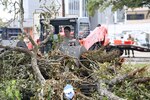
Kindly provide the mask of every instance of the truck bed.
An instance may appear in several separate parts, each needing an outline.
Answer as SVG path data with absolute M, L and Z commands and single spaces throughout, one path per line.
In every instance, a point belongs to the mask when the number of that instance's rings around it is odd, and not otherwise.
M 116 45 L 109 45 L 112 47 L 116 47 L 122 49 L 127 49 L 139 51 L 144 52 L 150 52 L 150 47 L 142 46 L 131 44 L 120 44 Z

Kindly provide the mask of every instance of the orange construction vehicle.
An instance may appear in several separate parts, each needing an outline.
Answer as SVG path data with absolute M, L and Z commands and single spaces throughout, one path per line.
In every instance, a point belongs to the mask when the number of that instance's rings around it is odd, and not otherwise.
M 90 30 L 90 25 L 89 18 L 85 17 L 69 18 L 64 17 L 62 18 L 51 19 L 50 22 L 51 25 L 54 26 L 54 34 L 56 34 L 60 33 L 60 28 L 61 30 L 61 34 L 63 34 L 63 30 L 62 27 L 69 26 L 71 28 L 72 34 L 71 34 L 73 38 L 70 42 L 71 44 L 73 43 L 74 45 L 65 45 L 61 44 L 61 52 L 62 50 L 65 54 L 79 58 L 81 54 L 82 53 L 86 51 L 92 49 L 90 48 L 96 44 L 94 43 L 98 43 L 100 44 L 99 48 L 102 45 L 106 46 L 109 42 L 107 29 L 103 26 L 99 27 L 96 27 L 91 33 Z M 44 28 L 44 24 L 42 22 L 45 19 L 41 19 L 41 30 L 40 40 L 43 41 L 43 35 L 41 35 L 45 32 Z
M 96 27 L 87 37 L 80 40 L 80 44 L 86 48 L 88 51 L 94 44 L 99 42 L 101 46 L 102 45 L 105 46 L 109 44 L 108 32 L 106 28 L 107 27 L 101 26 L 100 27 Z
M 149 46 L 143 47 L 145 46 L 139 45 L 137 45 L 134 40 L 134 42 L 130 40 L 127 40 L 127 39 L 123 41 L 120 39 L 115 39 L 111 40 L 108 36 L 109 36 L 108 33 L 107 28 L 103 26 L 97 27 L 91 32 L 90 31 L 90 25 L 89 18 L 85 17 L 81 17 L 73 18 L 61 17 L 63 18 L 59 18 L 51 19 L 49 25 L 50 23 L 53 27 L 54 25 L 54 34 L 56 34 L 60 33 L 60 28 L 61 30 L 61 34 L 63 34 L 62 25 L 63 27 L 67 26 L 71 27 L 72 34 L 71 34 L 73 38 L 70 42 L 71 44 L 73 43 L 74 45 L 67 45 L 67 46 L 62 44 L 61 47 L 61 49 L 65 54 L 79 58 L 82 53 L 88 50 L 92 50 L 96 48 L 97 49 L 101 47 L 102 46 L 106 46 L 106 51 L 109 52 L 115 50 L 120 54 L 120 56 L 122 55 L 124 50 L 126 49 L 131 50 L 135 50 L 145 52 L 150 52 Z M 43 41 L 43 35 L 45 32 L 44 25 L 42 22 L 45 19 L 41 19 L 41 27 L 40 41 Z M 147 42 L 143 45 L 149 45 L 149 43 Z M 146 38 L 147 41 L 149 41 L 149 38 Z M 140 40 L 140 39 L 141 38 L 137 39 Z M 140 35 L 139 37 L 141 37 Z

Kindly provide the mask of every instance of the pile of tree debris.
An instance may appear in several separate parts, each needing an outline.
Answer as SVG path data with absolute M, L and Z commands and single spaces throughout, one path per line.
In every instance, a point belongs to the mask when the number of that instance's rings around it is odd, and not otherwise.
M 6 51 L 0 54 L 0 69 L 1 67 L 0 74 L 1 75 L 0 82 L 1 80 L 0 87 L 1 91 L 0 94 L 0 98 L 4 100 L 5 99 L 21 99 L 25 100 L 29 99 L 36 100 L 40 99 L 51 100 L 65 100 L 64 87 L 68 84 L 73 87 L 74 93 L 73 100 L 98 100 L 105 99 L 116 100 L 131 99 L 136 100 L 150 99 L 150 81 L 149 66 L 143 66 L 138 68 L 134 68 L 131 66 L 125 66 L 123 63 L 124 59 L 117 56 L 117 52 L 113 51 L 114 52 L 107 53 L 101 49 L 93 51 L 89 51 L 81 55 L 80 59 L 75 58 L 65 55 L 61 51 L 55 50 L 44 56 L 35 56 L 36 60 L 32 58 L 29 52 L 28 53 L 24 50 L 15 48 L 6 48 L 12 50 L 16 51 Z M 31 67 L 35 64 L 30 61 L 36 61 L 37 59 L 37 63 L 39 70 L 36 74 L 35 67 Z M 39 72 L 43 76 L 44 80 L 42 86 L 41 84 L 42 78 L 38 78 Z M 22 53 L 17 52 L 21 51 Z

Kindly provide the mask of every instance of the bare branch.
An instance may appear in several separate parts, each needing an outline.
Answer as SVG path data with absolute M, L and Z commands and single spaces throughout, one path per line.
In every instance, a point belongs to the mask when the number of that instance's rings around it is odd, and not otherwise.
M 12 51 L 16 51 L 24 53 L 26 53 L 26 54 L 31 56 L 32 54 L 32 52 L 25 48 L 19 47 L 13 47 L 0 45 L 0 48 L 4 48 Z
M 86 100 L 92 100 L 92 98 L 88 97 L 83 94 L 79 92 L 78 91 L 76 95 L 81 97 Z
M 37 63 L 37 59 L 35 58 L 37 58 L 35 54 L 33 53 L 32 52 L 31 59 L 32 68 L 34 72 L 34 73 L 38 80 L 41 84 L 43 87 L 45 83 L 46 82 L 44 78 L 41 73 L 41 71 L 40 71 L 38 66 Z
M 132 77 L 138 73 L 138 72 L 142 72 L 142 71 L 146 70 L 147 66 L 143 67 L 139 69 L 137 69 L 128 73 L 129 74 L 123 74 L 125 75 L 118 76 L 111 80 L 110 79 L 109 85 L 113 85 L 121 82 L 128 78 Z
M 98 79 L 98 84 L 97 82 L 98 89 L 98 93 L 101 95 L 105 96 L 109 98 L 109 100 L 126 100 L 124 99 L 119 97 L 114 94 L 106 89 L 105 87 L 104 89 L 103 82 L 102 81 Z
M 36 43 L 34 41 L 31 36 L 26 34 L 26 35 L 34 47 L 34 50 L 37 54 L 38 48 L 38 47 Z
M 143 77 L 138 79 L 135 80 L 135 82 L 134 80 L 132 84 L 136 84 L 148 82 L 150 81 L 150 77 Z
M 12 51 L 7 50 L 5 51 L 0 54 L 0 58 L 4 57 L 5 55 L 11 52 Z

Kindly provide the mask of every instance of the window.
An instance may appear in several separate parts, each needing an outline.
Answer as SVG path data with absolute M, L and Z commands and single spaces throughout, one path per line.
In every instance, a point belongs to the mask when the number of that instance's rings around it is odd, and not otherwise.
M 140 20 L 144 19 L 144 14 L 128 14 L 127 16 L 127 20 Z
M 80 23 L 79 31 L 79 35 L 83 35 L 84 36 L 85 34 L 85 38 L 90 32 L 89 24 L 87 23 Z
M 79 12 L 79 1 L 77 0 L 70 0 L 69 3 L 69 14 L 78 14 Z

